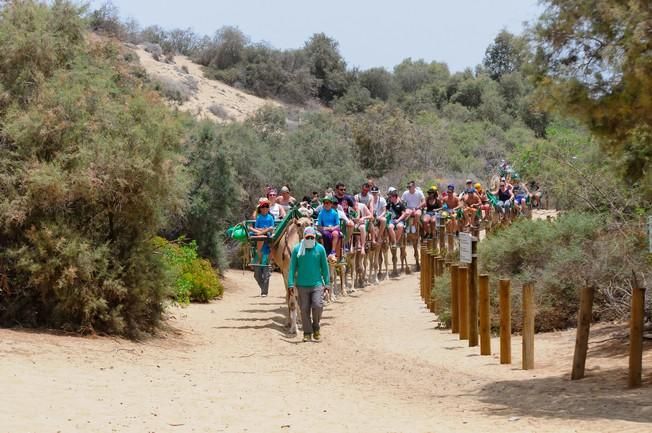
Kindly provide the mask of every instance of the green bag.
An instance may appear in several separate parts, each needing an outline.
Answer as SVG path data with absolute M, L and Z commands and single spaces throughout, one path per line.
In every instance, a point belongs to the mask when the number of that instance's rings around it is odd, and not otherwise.
M 243 224 L 241 223 L 229 228 L 227 231 L 227 236 L 230 238 L 241 242 L 247 240 L 248 236 L 247 231 Z

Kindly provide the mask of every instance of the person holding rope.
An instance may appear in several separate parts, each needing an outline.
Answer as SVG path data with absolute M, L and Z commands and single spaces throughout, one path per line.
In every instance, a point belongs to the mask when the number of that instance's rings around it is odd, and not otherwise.
M 262 297 L 266 297 L 268 294 L 270 274 L 270 268 L 265 261 L 270 252 L 269 243 L 265 240 L 257 240 L 256 245 L 257 256 L 254 266 L 254 277 L 260 288 Z M 252 234 L 259 237 L 264 236 L 268 237 L 274 232 L 274 217 L 269 213 L 270 203 L 267 198 L 260 198 L 257 207 L 255 214 L 255 221 L 253 227 L 249 228 Z
M 289 269 L 288 280 L 288 288 L 298 290 L 299 303 L 303 330 L 303 341 L 308 343 L 312 339 L 318 342 L 321 338 L 320 329 L 320 321 L 323 310 L 324 294 L 329 291 L 330 277 L 329 268 L 324 247 L 316 242 L 316 232 L 314 228 L 309 226 L 304 229 L 303 240 L 293 248 Z

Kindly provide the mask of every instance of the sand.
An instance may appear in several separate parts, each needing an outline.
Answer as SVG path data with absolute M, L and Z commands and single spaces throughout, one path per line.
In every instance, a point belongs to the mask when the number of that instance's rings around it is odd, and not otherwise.
M 278 102 L 254 96 L 227 85 L 222 82 L 205 78 L 201 66 L 193 62 L 185 56 L 175 55 L 173 64 L 155 60 L 150 53 L 146 52 L 143 46 L 137 46 L 129 45 L 130 49 L 134 51 L 138 56 L 141 64 L 152 80 L 157 81 L 162 79 L 171 80 L 185 87 L 188 82 L 193 89 L 189 100 L 181 104 L 169 102 L 174 106 L 183 111 L 189 112 L 201 119 L 209 119 L 217 122 L 242 121 L 249 117 L 265 105 L 280 106 Z M 219 115 L 214 114 L 211 110 L 212 105 L 220 108 Z
M 520 370 L 520 337 L 513 337 L 513 365 L 499 365 L 497 339 L 492 340 L 492 356 L 479 356 L 479 351 L 446 330 L 436 329 L 435 317 L 419 302 L 417 275 L 384 281 L 328 306 L 323 321 L 323 342 L 304 343 L 285 334 L 282 278 L 274 273 L 270 297 L 260 298 L 251 272 L 229 271 L 225 281 L 227 289 L 223 299 L 209 304 L 170 309 L 169 330 L 162 335 L 139 343 L 107 337 L 84 338 L 18 330 L 0 330 L 0 367 L 3 395 L 0 410 L 0 432 L 361 432 L 652 432 L 652 351 L 646 343 L 644 388 L 626 390 L 627 354 L 626 326 L 601 324 L 593 333 L 585 380 L 568 381 L 575 333 L 571 331 L 536 335 L 536 370 Z

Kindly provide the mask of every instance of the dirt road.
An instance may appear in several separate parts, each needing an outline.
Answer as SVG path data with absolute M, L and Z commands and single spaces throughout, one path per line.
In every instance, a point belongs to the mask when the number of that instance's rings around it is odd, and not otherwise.
M 513 337 L 513 365 L 500 366 L 496 355 L 484 357 L 448 331 L 435 329 L 434 317 L 419 303 L 417 275 L 386 281 L 326 307 L 322 342 L 302 343 L 285 335 L 282 281 L 275 273 L 269 298 L 259 298 L 251 273 L 229 272 L 226 281 L 227 290 L 223 301 L 171 310 L 170 329 L 164 336 L 137 343 L 111 338 L 79 338 L 24 331 L 0 330 L 0 370 L 2 381 L 0 404 L 0 432 L 311 432 L 652 432 L 652 351 L 646 351 L 644 387 L 638 390 L 626 390 L 626 340 L 616 338 L 599 343 L 622 328 L 604 327 L 594 334 L 585 380 L 572 383 L 567 380 L 574 338 L 573 331 L 536 336 L 536 370 L 520 371 L 520 338 Z M 498 342 L 493 340 L 493 353 L 498 351 Z

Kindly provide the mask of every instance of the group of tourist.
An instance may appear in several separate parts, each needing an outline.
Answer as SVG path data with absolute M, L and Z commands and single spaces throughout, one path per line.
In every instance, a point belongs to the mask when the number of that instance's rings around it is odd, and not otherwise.
M 384 198 L 372 180 L 362 184 L 359 192 L 349 195 L 345 184 L 339 183 L 322 196 L 315 192 L 299 201 L 291 195 L 290 187 L 286 185 L 280 189 L 280 196 L 273 187 L 266 187 L 265 196 L 259 199 L 254 215 L 256 220 L 250 229 L 252 234 L 264 238 L 257 241 L 257 264 L 266 265 L 263 261 L 269 251 L 269 247 L 263 239 L 273 232 L 276 221 L 284 218 L 291 208 L 296 207 L 303 215 L 314 218 L 315 225 L 305 229 L 301 242 L 293 248 L 289 269 L 288 286 L 298 288 L 299 300 L 304 329 L 304 341 L 321 339 L 319 324 L 323 303 L 324 292 L 329 288 L 330 278 L 328 261 L 337 262 L 349 248 L 356 248 L 360 255 L 365 255 L 367 240 L 373 245 L 383 242 L 386 233 L 391 247 L 395 248 L 407 229 L 411 234 L 422 232 L 426 238 L 433 238 L 437 226 L 445 218 L 456 232 L 469 229 L 473 225 L 489 217 L 492 207 L 503 217 L 513 210 L 521 211 L 527 202 L 539 203 L 541 197 L 538 187 L 533 194 L 516 175 L 507 178 L 502 176 L 495 190 L 489 192 L 479 183 L 467 178 L 464 188 L 457 194 L 455 184 L 449 184 L 441 194 L 437 185 L 431 185 L 424 194 L 414 181 L 409 181 L 401 195 L 395 187 L 389 187 Z M 354 232 L 360 233 L 357 244 L 351 246 L 350 239 Z M 263 296 L 267 295 L 266 285 L 261 287 Z M 323 238 L 321 244 L 316 241 L 318 234 Z M 347 227 L 343 234 L 341 227 Z

